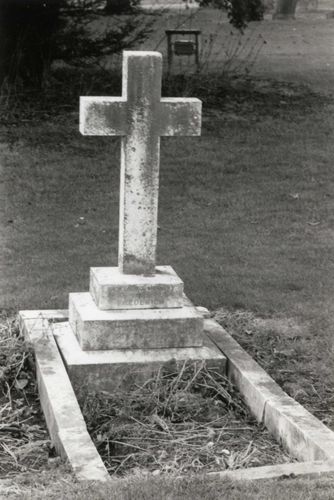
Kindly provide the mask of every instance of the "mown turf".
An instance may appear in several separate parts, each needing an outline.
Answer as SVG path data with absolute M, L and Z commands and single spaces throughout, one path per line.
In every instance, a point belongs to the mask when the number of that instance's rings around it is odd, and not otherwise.
M 241 306 L 252 311 L 280 313 L 325 321 L 333 314 L 332 288 L 333 174 L 331 162 L 334 146 L 330 138 L 333 133 L 331 105 L 293 107 L 293 98 L 263 113 L 268 96 L 248 110 L 252 98 L 249 94 L 249 100 L 230 104 L 230 110 L 205 110 L 202 138 L 166 138 L 162 145 L 158 245 L 158 263 L 172 265 L 185 281 L 186 291 L 195 302 L 213 309 L 223 305 L 230 307 Z M 89 266 L 117 264 L 119 165 L 119 141 L 113 138 L 79 137 L 76 113 L 39 123 L 34 121 L 8 129 L 2 147 L 2 194 L 1 221 L 4 239 L 1 267 L 1 306 L 16 308 L 66 307 L 68 292 L 87 289 Z
M 52 475 L 48 474 L 34 478 L 28 476 L 20 479 L 13 493 L 3 497 L 13 499 L 35 500 L 47 498 L 51 500 L 60 498 L 68 500 L 82 499 L 93 500 L 113 499 L 122 500 L 156 500 L 157 498 L 167 500 L 263 500 L 330 500 L 334 497 L 333 477 L 329 476 L 318 480 L 302 479 L 284 479 L 253 483 L 245 483 L 214 479 L 203 476 L 191 476 L 180 481 L 166 477 L 162 478 L 151 478 L 131 477 L 127 480 L 115 481 L 108 486 L 93 484 L 76 484 L 67 474 L 60 473 Z

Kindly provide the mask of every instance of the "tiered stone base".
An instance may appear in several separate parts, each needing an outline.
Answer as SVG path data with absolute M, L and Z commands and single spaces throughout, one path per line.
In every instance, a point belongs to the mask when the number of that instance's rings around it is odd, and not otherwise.
M 130 275 L 123 274 L 116 268 L 92 268 L 90 276 L 90 293 L 71 293 L 69 299 L 69 321 L 64 323 L 55 323 L 53 327 L 55 337 L 76 393 L 80 398 L 80 393 L 95 390 L 113 391 L 130 387 L 135 383 L 140 384 L 153 377 L 162 369 L 175 371 L 186 361 L 203 362 L 224 374 L 226 361 L 221 352 L 203 332 L 203 316 L 183 293 L 183 283 L 170 266 L 158 266 L 154 276 Z
M 153 276 L 123 274 L 119 269 L 114 267 L 102 268 L 91 268 L 90 277 L 90 293 L 71 293 L 69 299 L 69 322 L 81 348 L 85 351 L 94 350 L 129 349 L 149 349 L 199 347 L 203 345 L 203 319 L 183 293 L 183 282 L 170 266 L 157 266 Z
M 141 384 L 153 377 L 162 369 L 171 370 L 179 369 L 185 361 L 197 361 L 224 374 L 226 370 L 226 358 L 210 339 L 203 333 L 203 346 L 195 347 L 148 349 L 120 349 L 93 351 L 86 351 L 82 350 L 68 322 L 53 324 L 53 332 L 74 389 L 79 399 L 81 394 L 94 390 L 114 391 L 118 389 L 126 389 L 135 383 Z
M 90 293 L 75 293 L 70 295 L 69 304 L 69 321 L 82 349 L 87 350 L 159 348 L 182 347 L 198 347 L 202 345 L 203 319 L 192 305 L 175 308 L 153 309 L 136 309 L 102 310 L 97 307 Z
M 133 275 L 121 273 L 117 267 L 109 267 L 91 268 L 90 273 L 90 292 L 98 308 L 102 310 L 118 309 L 177 308 L 183 306 L 183 282 L 170 266 L 156 266 L 156 275 L 152 276 Z

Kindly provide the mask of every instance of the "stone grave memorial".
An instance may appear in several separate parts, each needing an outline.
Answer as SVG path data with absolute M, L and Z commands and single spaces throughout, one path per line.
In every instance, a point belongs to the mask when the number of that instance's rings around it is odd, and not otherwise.
M 204 308 L 195 307 L 184 294 L 182 281 L 170 265 L 156 265 L 157 223 L 159 183 L 160 136 L 198 136 L 201 129 L 201 102 L 196 98 L 161 98 L 162 58 L 160 53 L 128 51 L 123 55 L 123 88 L 121 97 L 82 97 L 80 104 L 80 132 L 85 135 L 121 135 L 121 157 L 118 267 L 91 267 L 89 292 L 70 293 L 68 310 L 19 311 L 21 330 L 34 347 L 40 400 L 52 441 L 58 453 L 68 460 L 79 479 L 110 480 L 108 473 L 88 433 L 78 402 L 87 391 L 128 389 L 134 384 L 144 383 L 162 369 L 181 369 L 186 361 L 204 363 L 227 376 L 236 386 L 251 412 L 285 447 L 293 457 L 304 462 L 251 468 L 243 471 L 217 472 L 225 477 L 244 479 L 279 477 L 292 473 L 299 474 L 334 472 L 334 433 L 282 390 L 271 378 L 215 320 L 205 317 Z
M 182 363 L 186 360 L 204 360 L 222 371 L 225 366 L 225 357 L 203 332 L 203 317 L 184 294 L 182 281 L 170 265 L 156 265 L 157 227 L 159 176 L 160 136 L 195 136 L 201 133 L 201 100 L 189 98 L 161 98 L 162 56 L 156 52 L 126 51 L 123 57 L 122 97 L 82 97 L 80 101 L 80 130 L 83 135 L 121 136 L 121 166 L 119 224 L 119 246 L 118 267 L 91 267 L 89 292 L 69 293 L 69 327 L 56 336 L 58 345 L 75 389 L 90 388 L 107 390 L 144 380 L 167 363 Z

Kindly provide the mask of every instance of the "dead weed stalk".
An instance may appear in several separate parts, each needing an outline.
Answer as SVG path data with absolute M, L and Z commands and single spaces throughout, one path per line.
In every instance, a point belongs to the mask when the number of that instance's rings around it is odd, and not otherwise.
M 37 470 L 48 461 L 50 443 L 42 417 L 36 387 L 34 362 L 31 348 L 27 344 L 20 333 L 16 321 L 3 314 L 0 319 L 0 476 L 13 475 L 26 470 L 32 471 Z
M 83 413 L 93 439 L 110 473 L 123 475 L 131 471 L 143 473 L 152 472 L 156 475 L 163 473 L 181 473 L 212 470 L 235 469 L 252 465 L 287 462 L 289 459 L 264 429 L 256 424 L 234 388 L 224 376 L 200 362 L 187 362 L 179 369 L 173 364 L 162 369 L 155 378 L 150 379 L 143 385 L 134 387 L 130 390 L 111 393 L 101 392 L 87 395 L 82 406 Z

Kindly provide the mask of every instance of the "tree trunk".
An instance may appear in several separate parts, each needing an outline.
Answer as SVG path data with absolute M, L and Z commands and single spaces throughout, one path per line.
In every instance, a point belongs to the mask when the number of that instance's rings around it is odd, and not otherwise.
M 276 10 L 273 16 L 273 19 L 294 19 L 295 17 L 295 13 L 298 0 L 277 0 Z

